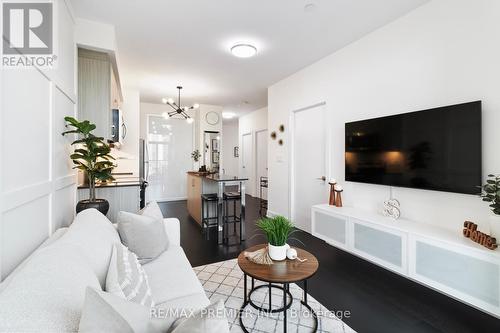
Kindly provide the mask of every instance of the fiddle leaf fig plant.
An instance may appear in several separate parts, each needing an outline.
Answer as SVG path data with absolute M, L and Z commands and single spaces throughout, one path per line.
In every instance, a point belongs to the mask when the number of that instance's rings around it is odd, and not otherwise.
M 482 186 L 482 192 L 481 196 L 483 201 L 491 203 L 489 206 L 495 215 L 500 215 L 500 176 L 496 175 L 490 174 L 486 183 L 486 184 Z
M 65 117 L 64 119 L 69 127 L 73 127 L 73 129 L 63 132 L 62 135 L 77 134 L 78 139 L 72 142 L 72 145 L 75 146 L 74 152 L 70 155 L 74 165 L 73 169 L 78 169 L 86 172 L 89 182 L 89 201 L 92 202 L 96 201 L 95 192 L 95 187 L 96 179 L 103 182 L 113 180 L 111 173 L 115 166 L 112 161 L 114 159 L 110 154 L 111 148 L 104 140 L 104 138 L 93 135 L 92 131 L 96 129 L 96 125 L 91 123 L 87 120 L 79 121 L 72 117 Z

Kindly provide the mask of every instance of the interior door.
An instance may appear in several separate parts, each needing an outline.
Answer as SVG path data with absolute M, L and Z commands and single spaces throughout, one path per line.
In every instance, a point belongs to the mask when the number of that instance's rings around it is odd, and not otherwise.
M 147 176 L 148 186 L 146 192 L 146 200 L 164 201 L 179 200 L 186 199 L 187 195 L 186 180 L 186 172 L 192 168 L 192 162 L 190 156 L 193 146 L 193 125 L 188 123 L 182 119 L 169 118 L 167 119 L 159 115 L 149 115 L 147 127 L 147 152 L 148 150 Z
M 256 187 L 259 191 L 260 195 L 260 181 L 261 177 L 267 177 L 268 171 L 268 166 L 267 155 L 268 147 L 267 130 L 264 130 L 256 132 L 256 168 L 257 166 L 256 173 L 257 178 L 256 181 Z M 266 189 L 263 189 L 262 194 L 262 199 L 267 199 L 267 193 Z
M 326 117 L 324 105 L 319 105 L 292 113 L 293 129 L 292 155 L 293 161 L 292 186 L 292 204 L 291 208 L 292 220 L 297 227 L 303 230 L 311 232 L 311 207 L 314 205 L 327 202 L 328 185 L 326 179 L 326 158 L 327 152 Z
M 253 194 L 252 184 L 255 182 L 253 175 L 252 150 L 253 146 L 252 141 L 252 133 L 242 135 L 242 174 L 241 176 L 249 179 L 247 183 L 249 186 L 248 190 L 248 194 L 254 195 Z

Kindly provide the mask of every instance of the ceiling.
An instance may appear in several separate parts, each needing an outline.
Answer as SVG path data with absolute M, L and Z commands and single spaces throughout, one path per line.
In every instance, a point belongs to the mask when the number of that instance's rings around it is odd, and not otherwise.
M 217 0 L 151 0 L 147 1 L 129 0 L 75 0 L 73 4 L 78 17 L 115 25 L 121 76 L 124 86 L 139 89 L 142 102 L 160 103 L 162 97 L 176 97 L 176 85 L 184 85 L 183 96 L 186 103 L 196 103 L 222 105 L 225 110 L 234 112 L 238 115 L 267 105 L 267 87 L 403 15 L 429 0 Z M 245 59 L 237 58 L 231 55 L 229 48 L 237 42 L 251 43 L 259 49 L 256 57 Z M 306 8 L 309 3 L 315 5 Z

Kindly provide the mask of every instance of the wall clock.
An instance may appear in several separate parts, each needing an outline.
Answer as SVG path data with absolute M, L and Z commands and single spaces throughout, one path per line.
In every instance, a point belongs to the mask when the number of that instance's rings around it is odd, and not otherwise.
M 208 124 L 213 125 L 215 125 L 219 123 L 220 119 L 219 114 L 215 112 L 211 111 L 207 113 L 205 117 Z

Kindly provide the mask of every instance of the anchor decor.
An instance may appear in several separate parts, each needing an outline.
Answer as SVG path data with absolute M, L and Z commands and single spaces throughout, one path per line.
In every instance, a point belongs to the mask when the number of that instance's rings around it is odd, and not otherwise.
M 400 216 L 401 215 L 400 208 L 400 204 L 398 200 L 394 199 L 391 199 L 384 202 L 383 216 L 387 216 L 397 220 Z

